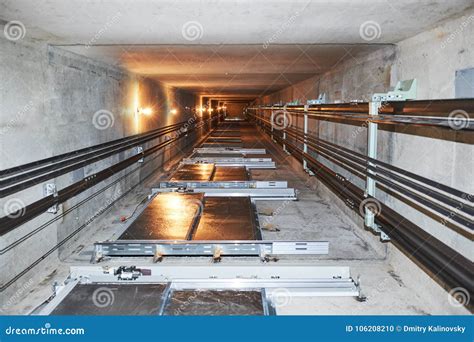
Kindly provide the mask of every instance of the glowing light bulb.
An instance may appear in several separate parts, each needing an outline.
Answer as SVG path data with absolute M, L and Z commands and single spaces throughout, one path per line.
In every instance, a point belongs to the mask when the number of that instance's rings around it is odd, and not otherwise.
M 142 108 L 140 111 L 141 114 L 146 115 L 151 115 L 153 112 L 151 108 L 147 107 L 148 108 Z

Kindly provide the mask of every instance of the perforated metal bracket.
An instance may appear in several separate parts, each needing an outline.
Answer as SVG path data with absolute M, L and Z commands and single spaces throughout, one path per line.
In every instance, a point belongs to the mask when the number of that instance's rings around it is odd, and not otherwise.
M 324 93 L 320 93 L 318 97 L 318 99 L 307 100 L 307 105 L 315 105 L 322 104 L 326 103 L 326 94 Z
M 412 100 L 417 98 L 417 79 L 411 79 L 409 80 L 399 81 L 396 85 L 394 89 L 385 93 L 374 93 L 372 97 L 372 101 L 382 102 L 393 101 L 399 101 Z
M 45 183 L 43 187 L 43 191 L 44 197 L 50 196 L 53 195 L 53 197 L 57 197 L 58 195 L 56 185 L 53 183 Z M 50 213 L 55 214 L 57 213 L 59 209 L 59 205 L 57 203 L 52 206 L 53 207 L 48 208 L 47 212 Z

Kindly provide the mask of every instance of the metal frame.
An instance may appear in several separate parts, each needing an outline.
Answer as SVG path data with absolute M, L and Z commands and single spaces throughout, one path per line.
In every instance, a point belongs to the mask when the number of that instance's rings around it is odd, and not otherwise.
M 96 283 L 117 285 L 124 284 L 168 284 L 162 295 L 162 303 L 158 315 L 162 315 L 166 306 L 166 302 L 173 290 L 217 290 L 228 289 L 244 291 L 249 290 L 262 291 L 262 302 L 265 315 L 275 314 L 274 299 L 280 293 L 281 289 L 285 289 L 285 294 L 294 297 L 341 296 L 351 296 L 356 297 L 360 295 L 359 285 L 351 278 L 349 266 L 315 266 L 297 265 L 285 266 L 268 264 L 264 267 L 260 266 L 214 265 L 190 265 L 186 266 L 166 265 L 155 265 L 137 266 L 137 269 L 149 271 L 149 275 L 140 275 L 136 280 L 121 280 L 113 272 L 119 267 L 101 266 L 71 266 L 69 277 L 64 284 L 56 287 L 55 296 L 45 305 L 36 312 L 37 315 L 49 315 L 67 296 L 77 284 L 92 284 Z
M 214 257 L 216 253 L 222 256 L 259 256 L 262 261 L 268 261 L 269 256 L 298 255 L 325 255 L 329 253 L 329 241 L 291 241 L 233 240 L 203 241 L 191 240 L 173 241 L 165 240 L 119 240 L 113 241 L 96 242 L 94 245 L 94 251 L 90 262 L 97 263 L 107 257 L 122 257 L 151 256 L 155 258 L 155 262 L 165 256 L 209 256 Z
M 227 154 L 233 153 L 240 154 L 266 154 L 266 150 L 265 149 L 253 148 L 249 148 L 229 147 L 199 147 L 201 148 L 196 148 L 192 151 L 195 153 L 207 154 L 220 154 L 218 153 Z
M 276 169 L 275 161 L 274 163 L 271 158 L 229 158 L 207 157 L 192 157 L 190 158 L 184 158 L 182 161 L 183 164 L 215 164 L 215 166 L 230 166 L 228 167 L 237 166 L 244 166 L 248 169 Z
M 152 189 L 152 194 L 167 192 L 193 192 L 204 193 L 205 196 L 220 197 L 251 197 L 252 200 L 298 200 L 295 188 L 287 188 L 287 181 L 229 181 L 225 182 L 199 181 L 191 181 L 171 182 L 160 182 L 159 186 Z

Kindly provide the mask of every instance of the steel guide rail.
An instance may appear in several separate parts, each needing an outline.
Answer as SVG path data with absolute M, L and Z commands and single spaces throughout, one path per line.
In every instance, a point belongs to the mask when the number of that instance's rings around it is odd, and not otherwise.
M 472 274 L 474 274 L 474 263 L 421 228 L 405 218 L 381 202 L 381 210 L 375 218 L 376 222 L 382 226 L 390 237 L 392 242 L 426 268 L 431 275 L 449 289 L 453 289 L 457 287 L 463 287 L 468 291 L 471 297 L 474 295 L 474 284 L 472 280 Z M 311 171 L 352 209 L 361 215 L 359 208 L 362 202 L 367 198 L 362 190 L 345 178 L 318 161 L 311 155 L 302 151 L 296 146 L 277 137 L 277 142 L 281 145 L 286 144 L 294 157 L 300 161 L 306 160 Z M 471 302 L 468 309 L 473 310 L 473 306 Z M 273 133 L 265 130 L 268 134 Z
M 413 182 L 408 178 L 413 174 L 379 161 L 375 159 L 364 156 L 356 152 L 335 144 L 303 134 L 299 131 L 291 128 L 285 130 L 287 134 L 298 142 L 302 143 L 306 142 L 309 148 L 313 149 L 325 158 L 346 169 L 361 178 L 368 175 L 368 170 L 375 171 L 371 176 L 389 189 L 393 189 L 415 201 L 422 204 L 438 213 L 439 219 L 442 223 L 447 218 L 463 226 L 470 230 L 474 229 L 471 217 L 474 215 L 474 208 L 468 202 L 473 202 L 473 196 L 425 178 L 420 176 L 416 176 L 416 180 L 435 187 L 437 189 L 430 189 L 423 185 Z M 267 132 L 274 136 L 283 134 L 280 132 L 269 132 L 270 121 L 263 119 L 258 120 L 262 120 Z M 424 195 L 442 203 L 434 202 L 412 191 L 412 188 Z M 452 198 L 440 192 L 439 189 L 446 191 L 451 195 L 458 198 Z M 472 235 L 468 234 L 461 230 L 457 230 L 462 234 L 472 239 Z M 374 162 L 376 167 L 370 165 L 368 161 Z M 389 177 L 400 184 L 395 183 L 386 177 Z M 442 205 L 451 206 L 447 208 Z M 402 177 L 394 172 L 398 172 Z
M 6 196 L 33 186 L 43 181 L 57 177 L 87 165 L 104 159 L 121 152 L 143 144 L 166 135 L 166 134 L 178 131 L 185 136 L 188 132 L 181 132 L 182 123 L 171 125 L 143 134 L 138 137 L 133 136 L 84 149 L 83 153 L 78 153 L 72 152 L 10 169 L 5 171 L 7 178 L 0 180 L 0 197 Z
M 275 111 L 283 111 L 292 114 L 305 115 L 322 120 L 349 121 L 359 121 L 393 125 L 400 124 L 405 124 L 417 126 L 433 126 L 449 128 L 455 119 L 448 115 L 456 111 L 462 113 L 464 124 L 456 128 L 460 130 L 474 130 L 474 105 L 472 100 L 466 99 L 454 99 L 450 100 L 430 100 L 422 101 L 384 102 L 378 116 L 368 115 L 369 107 L 368 102 L 360 103 L 331 104 L 309 105 L 306 111 L 304 106 L 299 105 L 295 106 L 284 106 L 280 105 L 251 107 L 250 110 Z
M 89 176 L 82 180 L 72 184 L 58 191 L 56 195 L 50 195 L 30 204 L 14 213 L 0 218 L 0 236 L 7 233 L 35 217 L 45 212 L 51 207 L 56 204 L 62 203 L 108 178 L 116 174 L 120 171 L 137 162 L 141 159 L 154 153 L 186 136 L 185 134 L 181 134 L 158 144 L 145 150 L 141 153 L 130 157 L 120 162 Z M 199 127 L 195 126 L 187 130 L 191 132 Z M 22 215 L 17 213 L 23 213 Z

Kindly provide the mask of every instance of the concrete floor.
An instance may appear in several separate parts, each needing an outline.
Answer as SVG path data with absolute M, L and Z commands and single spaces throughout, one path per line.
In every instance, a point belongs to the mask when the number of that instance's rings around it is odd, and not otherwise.
M 278 263 L 293 265 L 297 264 L 350 266 L 353 278 L 360 277 L 363 295 L 367 297 L 366 302 L 360 302 L 351 297 L 302 297 L 290 298 L 277 307 L 277 314 L 359 314 L 363 315 L 378 314 L 467 314 L 466 310 L 449 304 L 447 293 L 391 244 L 382 244 L 370 233 L 364 230 L 360 224 L 352 220 L 341 208 L 344 205 L 319 186 L 319 191 L 314 190 L 316 180 L 306 174 L 293 158 L 287 155 L 267 137 L 256 133 L 255 128 L 248 128 L 251 137 L 244 137 L 245 147 L 264 147 L 277 163 L 277 170 L 252 170 L 251 175 L 254 180 L 287 180 L 290 186 L 298 190 L 298 201 L 257 201 L 257 210 L 261 212 L 270 209 L 274 212 L 273 216 L 258 215 L 261 226 L 267 223 L 279 228 L 278 232 L 263 231 L 263 239 L 268 240 L 329 240 L 329 254 L 325 256 L 311 257 L 292 257 L 282 258 Z M 93 222 L 88 234 L 76 241 L 69 254 L 63 253 L 61 261 L 49 265 L 43 281 L 32 287 L 27 296 L 18 303 L 9 307 L 7 313 L 28 314 L 51 295 L 51 285 L 55 282 L 61 283 L 68 275 L 69 265 L 87 265 L 91 259 L 93 242 L 103 240 L 116 239 L 128 224 L 120 222 L 119 217 L 130 214 L 139 202 L 150 193 L 150 188 L 160 180 L 166 180 L 180 156 L 172 161 L 132 192 L 127 195 L 115 206 Z M 163 263 L 181 265 L 210 264 L 209 258 L 165 258 Z M 253 258 L 223 258 L 222 264 L 261 264 Z M 151 258 L 135 258 L 136 264 L 145 264 L 152 263 Z M 105 260 L 101 265 L 113 263 Z

